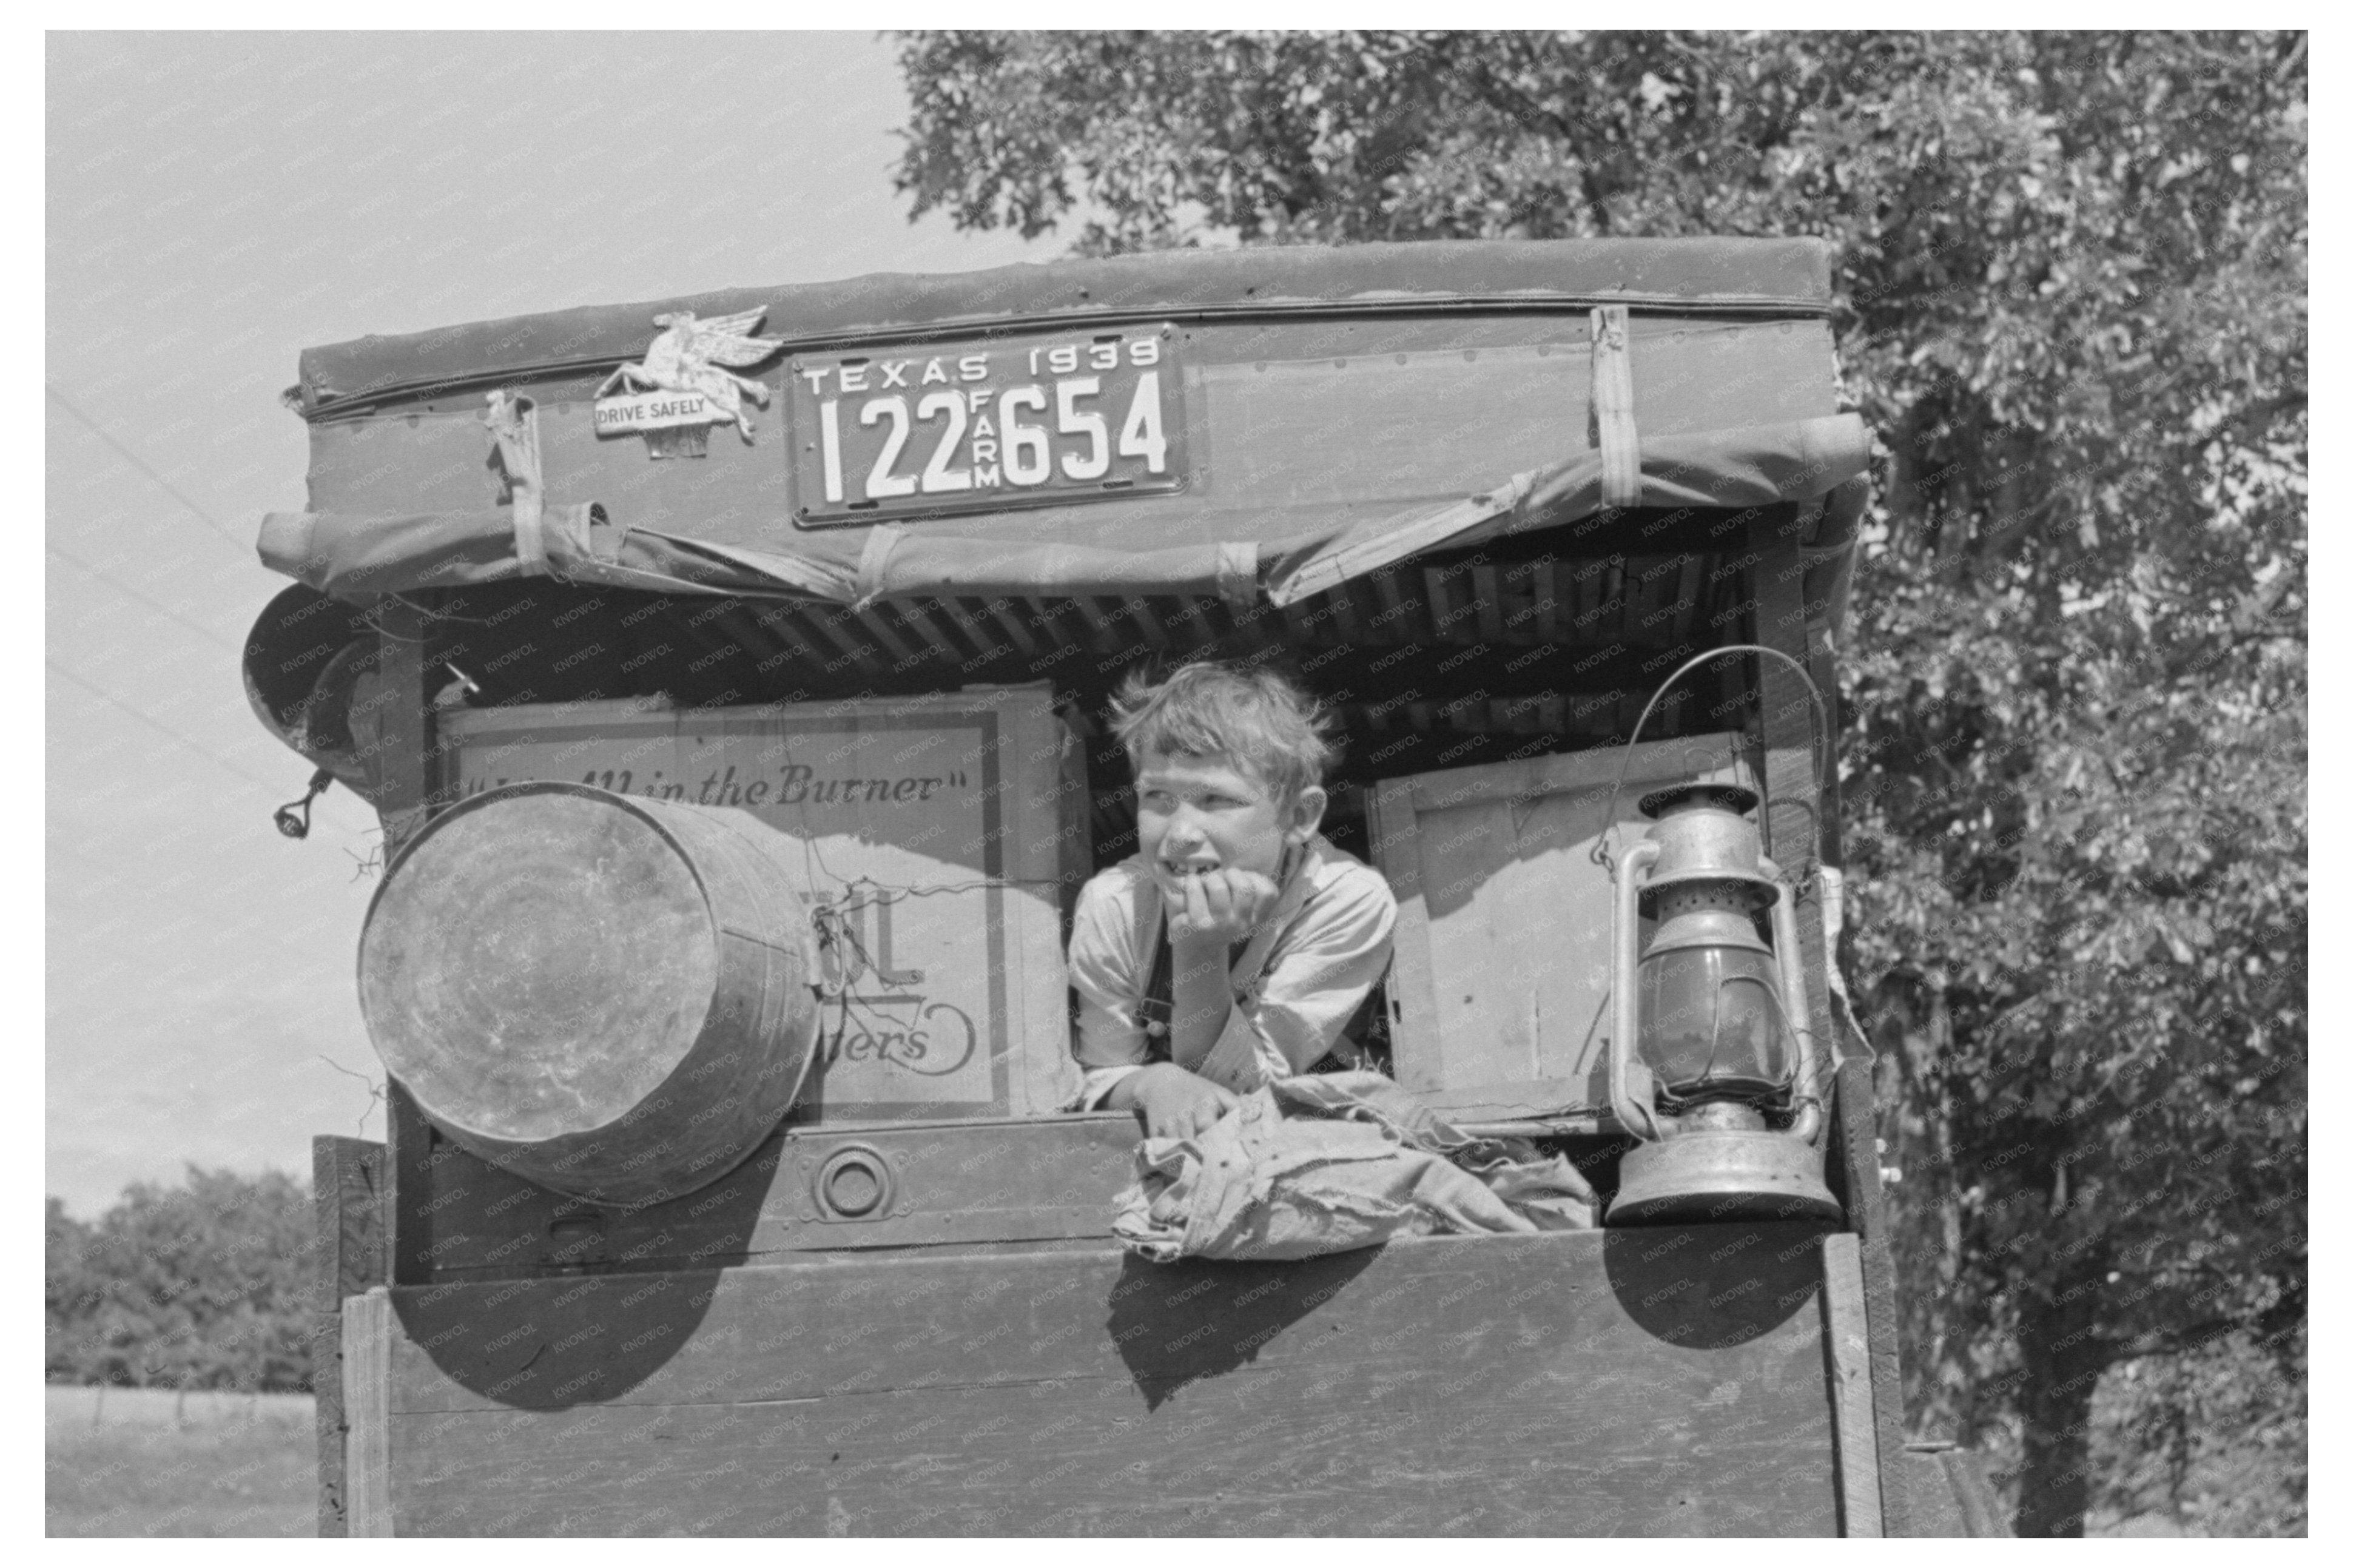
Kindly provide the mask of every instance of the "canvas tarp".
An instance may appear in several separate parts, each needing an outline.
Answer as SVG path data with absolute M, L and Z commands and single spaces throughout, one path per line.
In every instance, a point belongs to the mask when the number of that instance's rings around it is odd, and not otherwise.
M 1828 314 L 1832 300 L 1832 249 L 1820 238 L 1714 238 L 1479 240 L 1187 250 L 1012 266 L 955 275 L 881 275 L 771 288 L 742 288 L 663 300 L 577 308 L 307 349 L 292 399 L 309 416 L 586 370 L 597 375 L 642 352 L 655 315 L 685 309 L 705 318 L 761 308 L 766 331 L 797 347 L 1029 326 L 1141 317 L 1198 321 L 1226 315 L 1261 320 L 1271 314 L 1526 308 L 1614 303 L 1666 311 L 1777 320 Z
M 1141 512 L 1134 548 L 960 537 L 954 519 L 802 532 L 779 524 L 776 548 L 754 549 L 634 528 L 596 502 L 390 516 L 274 512 L 264 519 L 258 545 L 264 564 L 338 598 L 359 602 L 385 594 L 473 585 L 534 576 L 667 593 L 806 598 L 849 603 L 949 595 L 1195 595 L 1292 603 L 1416 553 L 1576 522 L 1604 510 L 1605 461 L 1597 447 L 1543 468 L 1506 476 L 1487 491 L 1448 506 L 1416 505 L 1341 525 L 1288 531 L 1280 508 L 1261 514 L 1266 533 L 1169 543 Z M 1639 438 L 1639 489 L 1630 504 L 1645 508 L 1746 508 L 1820 498 L 1866 469 L 1870 437 L 1857 415 L 1842 414 L 1780 424 Z

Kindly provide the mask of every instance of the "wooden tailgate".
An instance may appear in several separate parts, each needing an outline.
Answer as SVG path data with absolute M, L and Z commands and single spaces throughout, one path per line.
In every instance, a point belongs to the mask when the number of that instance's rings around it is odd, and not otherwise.
M 1294 1264 L 1147 1264 L 1111 1252 L 810 1263 L 662 1274 L 393 1289 L 384 1344 L 346 1374 L 379 1379 L 390 1433 L 382 1469 L 392 1534 L 1269 1534 L 1827 1535 L 1841 1530 L 1840 1407 L 1828 1325 L 1840 1312 L 1841 1251 L 1807 1226 L 1765 1226 L 1425 1240 Z

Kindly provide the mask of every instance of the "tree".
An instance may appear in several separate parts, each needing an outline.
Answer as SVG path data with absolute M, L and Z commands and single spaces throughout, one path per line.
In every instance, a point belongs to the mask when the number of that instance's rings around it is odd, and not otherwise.
M 2302 35 L 923 34 L 901 46 L 914 107 L 896 178 L 915 210 L 1038 236 L 1075 216 L 1082 253 L 1207 244 L 1630 234 L 1825 235 L 1842 257 L 1835 324 L 1852 395 L 1884 443 L 1845 647 L 1841 773 L 1854 904 L 1844 955 L 1878 1047 L 1914 1411 L 2012 1459 L 2021 1534 L 2078 1534 L 2092 1495 L 2086 1433 L 2103 1372 L 2200 1349 L 2223 1329 L 2299 1344 L 2305 1309 L 2306 71 Z
M 49 1199 L 48 1375 L 147 1386 L 280 1391 L 308 1388 L 310 1196 L 301 1185 L 279 1172 L 251 1178 L 190 1166 L 183 1186 L 134 1184 L 94 1226 L 80 1226 Z
M 76 1325 L 90 1314 L 100 1291 L 83 1258 L 90 1243 L 90 1229 L 65 1212 L 61 1200 L 51 1195 L 46 1199 L 45 1233 L 45 1281 L 46 1374 L 50 1380 L 69 1379 L 79 1373 L 74 1341 Z

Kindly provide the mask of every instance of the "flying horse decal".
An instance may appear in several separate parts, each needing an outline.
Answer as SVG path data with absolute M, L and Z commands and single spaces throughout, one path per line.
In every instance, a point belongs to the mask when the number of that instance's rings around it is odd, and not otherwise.
M 742 405 L 744 394 L 765 407 L 770 390 L 759 381 L 734 374 L 729 367 L 749 367 L 770 356 L 782 346 L 782 340 L 751 335 L 765 314 L 765 307 L 704 321 L 687 310 L 655 315 L 654 323 L 664 329 L 652 340 L 640 363 L 621 364 L 596 390 L 601 399 L 617 388 L 629 392 L 650 391 L 701 396 L 707 400 L 716 423 L 733 422 L 748 441 L 754 426 Z

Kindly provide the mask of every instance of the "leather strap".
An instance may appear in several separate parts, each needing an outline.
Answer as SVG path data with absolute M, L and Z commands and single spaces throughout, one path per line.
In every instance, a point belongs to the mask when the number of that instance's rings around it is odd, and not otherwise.
M 1603 306 L 1591 310 L 1592 362 L 1591 403 L 1594 437 L 1602 457 L 1601 504 L 1611 509 L 1639 506 L 1641 493 L 1641 454 L 1634 416 L 1627 309 L 1623 306 Z
M 488 394 L 483 420 L 492 437 L 500 462 L 505 475 L 512 506 L 516 556 L 521 571 L 527 575 L 552 575 L 543 529 L 544 492 L 534 399 L 500 388 Z
M 886 582 L 885 573 L 890 558 L 905 533 L 900 525 L 885 523 L 874 526 L 868 533 L 857 568 L 854 609 L 864 610 L 883 594 Z

